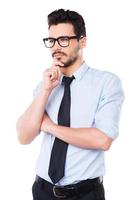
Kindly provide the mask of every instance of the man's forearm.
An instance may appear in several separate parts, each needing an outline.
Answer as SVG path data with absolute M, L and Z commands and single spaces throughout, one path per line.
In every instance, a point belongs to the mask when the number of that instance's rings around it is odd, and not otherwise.
M 58 138 L 70 144 L 80 147 L 84 148 L 99 149 L 104 150 L 108 150 L 111 145 L 112 141 L 112 139 L 108 137 L 105 133 L 101 132 L 99 129 L 95 128 L 72 128 L 61 126 L 54 124 L 51 126 L 47 127 L 49 132 L 51 133 Z
M 17 126 L 18 138 L 21 144 L 27 144 L 29 143 L 36 137 L 40 130 L 40 127 L 44 113 L 45 108 L 49 95 L 50 95 L 50 91 L 43 91 L 44 88 L 42 87 L 40 92 L 37 97 L 36 97 L 32 103 L 22 116 L 19 118 L 17 122 Z
M 43 79 L 41 87 L 37 96 L 29 107 L 22 116 L 18 119 L 17 124 L 17 128 L 18 136 L 20 143 L 25 144 L 27 144 L 31 142 L 37 135 L 40 130 L 41 125 L 44 114 L 45 109 L 48 98 L 51 92 L 59 83 L 60 77 L 61 77 L 61 73 L 60 68 L 56 65 L 63 65 L 60 61 L 56 60 L 55 60 L 52 65 L 51 68 L 46 69 L 43 74 Z

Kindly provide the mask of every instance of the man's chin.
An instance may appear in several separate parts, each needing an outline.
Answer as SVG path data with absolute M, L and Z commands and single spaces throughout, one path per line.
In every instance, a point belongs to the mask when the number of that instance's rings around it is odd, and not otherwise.
M 66 68 L 70 66 L 72 64 L 69 62 L 62 61 L 64 60 L 61 58 L 59 59 L 58 60 L 65 65 L 61 66 L 58 67 L 62 68 Z
M 60 66 L 60 68 L 66 68 L 70 66 L 70 64 L 61 62 L 65 65 L 64 66 Z

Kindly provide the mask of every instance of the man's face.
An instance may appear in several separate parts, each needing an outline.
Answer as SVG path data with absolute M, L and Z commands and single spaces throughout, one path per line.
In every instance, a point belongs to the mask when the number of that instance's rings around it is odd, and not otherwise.
M 69 46 L 65 47 L 61 47 L 58 43 L 57 41 L 56 41 L 54 46 L 50 49 L 53 59 L 54 58 L 61 61 L 64 65 L 64 67 L 67 67 L 75 63 L 78 58 L 79 58 L 81 50 L 79 43 L 80 42 L 76 39 L 71 39 L 69 42 Z M 52 25 L 49 30 L 49 37 L 56 38 L 63 36 L 67 36 L 71 37 L 72 36 L 76 36 L 76 34 L 74 32 L 72 24 L 66 23 L 61 23 L 57 25 Z

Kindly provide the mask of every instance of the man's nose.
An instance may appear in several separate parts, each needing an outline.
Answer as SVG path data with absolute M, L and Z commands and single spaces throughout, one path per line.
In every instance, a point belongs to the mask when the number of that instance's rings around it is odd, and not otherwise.
M 59 45 L 59 44 L 57 40 L 56 39 L 54 46 L 52 48 L 55 50 L 63 48 Z

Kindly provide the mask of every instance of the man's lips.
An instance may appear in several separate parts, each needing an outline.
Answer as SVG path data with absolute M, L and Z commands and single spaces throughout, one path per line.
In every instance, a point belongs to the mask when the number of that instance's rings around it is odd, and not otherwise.
M 58 57 L 64 56 L 66 54 L 62 53 L 53 53 L 52 56 L 57 58 Z
M 63 54 L 54 54 L 54 57 L 59 57 L 63 56 Z

